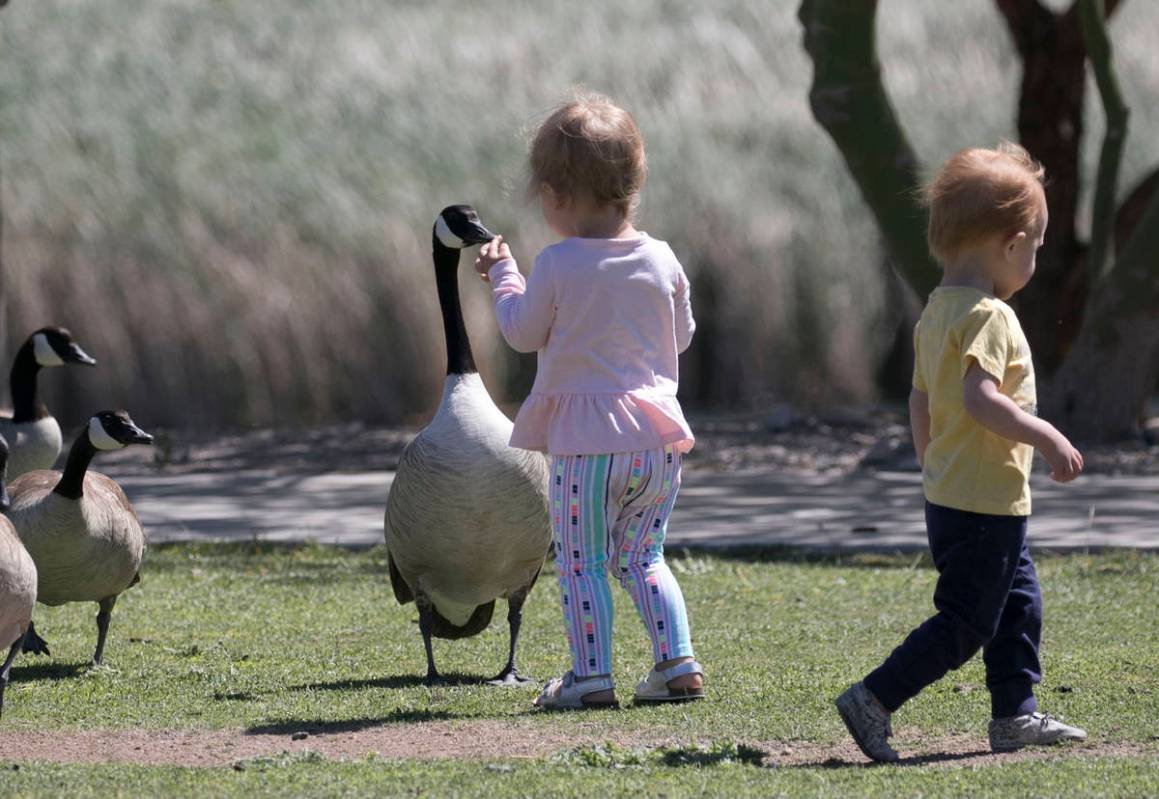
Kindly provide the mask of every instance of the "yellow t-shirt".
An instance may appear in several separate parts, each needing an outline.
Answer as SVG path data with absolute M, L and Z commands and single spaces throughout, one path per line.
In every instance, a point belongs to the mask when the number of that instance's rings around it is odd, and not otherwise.
M 965 287 L 939 287 L 931 295 L 914 332 L 915 362 L 913 386 L 929 395 L 930 442 L 924 456 L 923 481 L 926 499 L 935 504 L 977 513 L 1024 516 L 1032 512 L 1028 480 L 1033 458 L 1033 447 L 1004 438 L 981 426 L 963 407 L 963 379 L 972 361 L 999 382 L 1000 390 L 1026 412 L 1036 414 L 1035 380 L 1029 345 L 1013 310 L 1005 303 L 977 289 Z

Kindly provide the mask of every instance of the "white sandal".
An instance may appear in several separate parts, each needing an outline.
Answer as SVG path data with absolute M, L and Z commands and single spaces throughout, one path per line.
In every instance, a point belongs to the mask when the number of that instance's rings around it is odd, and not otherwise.
M 569 670 L 561 677 L 552 678 L 544 687 L 533 704 L 546 710 L 583 709 L 616 709 L 620 705 L 615 699 L 598 701 L 585 699 L 589 695 L 605 691 L 614 691 L 614 683 L 610 676 L 598 677 L 586 679 L 581 682 L 577 680 L 573 672 Z
M 660 671 L 654 669 L 649 672 L 647 677 L 638 683 L 635 691 L 634 702 L 639 703 L 681 702 L 702 699 L 705 695 L 703 687 L 695 688 L 672 688 L 667 684 L 672 680 L 683 675 L 698 674 L 703 678 L 703 667 L 694 659 Z

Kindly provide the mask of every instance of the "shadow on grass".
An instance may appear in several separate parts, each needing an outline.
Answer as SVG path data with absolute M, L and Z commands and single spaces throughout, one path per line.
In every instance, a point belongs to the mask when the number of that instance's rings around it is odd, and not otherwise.
M 372 547 L 259 541 L 261 542 L 169 542 L 152 545 L 153 558 L 149 569 L 157 575 L 188 572 L 191 557 L 201 566 L 248 576 L 260 568 L 268 571 L 260 578 L 268 582 L 300 583 L 304 584 L 333 580 L 337 575 L 343 578 L 385 575 L 386 571 L 386 548 L 380 544 Z M 668 545 L 665 555 L 670 560 L 710 558 L 748 563 L 831 566 L 849 568 L 896 569 L 933 568 L 929 553 L 923 548 L 900 550 L 894 547 L 853 549 L 836 551 L 785 545 L 743 544 L 699 544 Z M 1120 568 L 1124 573 L 1135 573 L 1146 561 L 1147 555 L 1136 551 L 1108 548 L 1105 553 L 1120 558 L 1122 564 L 1100 565 L 1099 569 L 1109 574 Z M 1065 558 L 1075 553 L 1035 548 L 1035 560 Z M 549 552 L 546 564 L 551 565 L 553 558 Z
M 458 672 L 441 673 L 441 681 L 429 687 L 423 675 L 414 674 L 394 675 L 370 679 L 353 679 L 295 685 L 277 689 L 279 691 L 354 691 L 368 689 L 386 689 L 391 690 L 416 687 L 428 687 L 434 688 L 464 686 L 481 686 L 489 684 L 490 676 L 470 675 Z M 262 695 L 273 693 L 275 690 L 259 691 L 244 690 L 231 692 L 219 691 L 212 694 L 213 700 L 221 702 L 240 702 L 257 701 Z M 399 721 L 426 720 L 421 718 L 398 718 Z
M 300 573 L 288 579 L 309 581 L 304 572 L 326 573 L 340 571 L 346 574 L 386 574 L 386 548 L 381 545 L 328 545 L 312 542 L 244 541 L 162 542 L 151 546 L 151 551 L 157 559 L 150 568 L 157 573 L 174 572 L 183 573 L 189 569 L 189 557 L 193 556 L 200 566 L 248 574 L 259 565 L 290 565 Z M 721 543 L 709 544 L 674 545 L 665 551 L 668 558 L 710 557 L 754 563 L 792 563 L 875 568 L 912 568 L 916 556 L 923 553 L 920 549 L 900 551 L 893 548 L 838 551 L 783 545 Z M 926 555 L 918 565 L 929 566 L 929 559 Z M 278 579 L 278 574 L 266 574 L 265 579 Z M 554 560 L 549 550 L 547 562 Z
M 285 690 L 296 691 L 308 691 L 312 690 L 331 691 L 361 690 L 370 688 L 393 689 L 427 686 L 425 676 L 416 674 L 402 674 L 370 679 L 342 680 L 288 686 Z M 430 687 L 449 687 L 465 685 L 483 685 L 491 676 L 470 675 L 458 672 L 440 673 L 441 681 Z
M 879 569 L 884 568 L 908 569 L 933 567 L 928 552 L 916 550 L 902 551 L 892 549 L 870 550 L 830 551 L 783 545 L 765 545 L 697 544 L 693 545 L 673 545 L 665 548 L 666 559 L 673 560 L 700 558 L 711 558 L 761 564 L 772 563 Z
M 88 662 L 65 663 L 57 662 L 42 662 L 22 665 L 18 662 L 12 666 L 11 677 L 13 681 L 26 681 L 45 680 L 56 681 L 74 678 L 89 672 Z
M 859 761 L 855 762 L 833 757 L 828 758 L 822 761 L 813 761 L 799 762 L 775 767 L 796 769 L 809 768 L 840 769 L 853 769 L 899 767 L 910 767 L 966 760 L 991 755 L 990 749 L 980 749 L 974 751 L 962 752 L 932 753 L 907 757 L 903 757 L 893 763 L 881 763 L 869 761 Z
M 251 726 L 245 729 L 246 735 L 291 735 L 298 732 L 305 732 L 311 734 L 331 734 L 355 732 L 371 728 L 393 724 L 410 724 L 424 722 L 449 720 L 457 718 L 456 714 L 443 711 L 415 710 L 397 710 L 381 716 L 342 720 L 277 720 Z

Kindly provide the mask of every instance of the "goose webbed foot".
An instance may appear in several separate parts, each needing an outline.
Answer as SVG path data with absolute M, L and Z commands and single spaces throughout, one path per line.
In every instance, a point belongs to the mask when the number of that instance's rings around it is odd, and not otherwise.
M 522 616 L 521 609 L 531 586 L 527 588 L 513 593 L 508 597 L 508 616 L 510 640 L 509 657 L 504 669 L 494 678 L 487 681 L 488 685 L 509 687 L 523 685 L 533 681 L 529 678 L 525 677 L 520 674 L 516 665 L 516 650 L 521 626 Z
M 509 663 L 500 673 L 493 678 L 486 681 L 486 685 L 501 687 L 515 687 L 529 684 L 533 682 L 531 678 L 521 675 L 515 665 Z
M 33 624 L 30 624 L 26 632 L 23 642 L 22 651 L 31 654 L 39 654 L 47 656 L 51 655 L 46 641 L 36 632 Z

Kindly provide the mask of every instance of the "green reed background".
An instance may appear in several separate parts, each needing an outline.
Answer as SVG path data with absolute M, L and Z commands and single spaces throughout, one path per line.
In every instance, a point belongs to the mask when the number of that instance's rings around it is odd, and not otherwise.
M 15 0 L 0 16 L 0 151 L 5 215 L 4 358 L 39 324 L 67 324 L 102 364 L 98 370 L 59 370 L 42 381 L 57 413 L 73 424 L 99 406 L 124 405 L 146 424 L 226 426 L 340 421 L 417 422 L 438 402 L 443 345 L 428 251 L 433 215 L 448 202 L 474 202 L 490 225 L 508 236 L 525 267 L 548 235 L 519 191 L 526 130 L 576 83 L 608 93 L 635 113 L 648 141 L 651 171 L 641 212 L 643 228 L 671 242 L 693 280 L 701 333 L 682 365 L 684 400 L 697 408 L 753 408 L 784 400 L 811 405 L 875 401 L 876 373 L 895 333 L 902 305 L 890 283 L 872 223 L 836 152 L 807 109 L 810 65 L 801 49 L 795 0 L 524 2 L 306 0 Z M 958 147 L 1013 136 L 1020 65 L 991 0 L 882 0 L 879 35 L 888 86 L 920 154 L 930 165 Z M 1112 25 L 1133 124 L 1122 185 L 1125 192 L 1159 156 L 1159 6 L 1147 0 L 1128 0 Z M 463 265 L 465 311 L 484 374 L 498 399 L 518 401 L 529 385 L 535 360 L 506 352 L 489 315 L 486 291 Z M 1086 151 L 1092 161 L 1102 130 L 1092 95 Z

